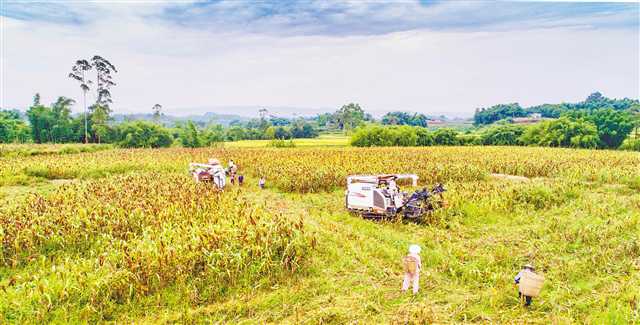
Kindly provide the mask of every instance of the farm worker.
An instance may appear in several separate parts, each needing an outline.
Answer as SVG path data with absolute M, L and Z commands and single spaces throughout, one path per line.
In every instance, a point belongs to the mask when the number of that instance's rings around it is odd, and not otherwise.
M 402 292 L 406 292 L 408 289 L 411 282 L 413 286 L 413 295 L 417 294 L 419 287 L 419 276 L 421 268 L 421 259 L 419 254 L 421 250 L 420 246 L 414 244 L 409 246 L 409 254 L 403 258 L 403 263 L 404 277 L 402 287 Z
M 391 198 L 392 203 L 395 205 L 396 205 L 396 194 L 397 194 L 399 190 L 396 183 L 394 179 L 390 179 L 387 185 L 387 190 Z
M 388 183 L 388 190 L 392 193 L 396 193 L 398 190 L 398 188 L 396 183 L 394 179 L 391 179 Z
M 230 174 L 233 175 L 237 172 L 237 167 L 233 160 L 230 160 L 228 164 L 228 169 Z
M 238 185 L 242 186 L 243 185 L 244 177 L 243 175 L 238 175 Z
M 262 177 L 259 180 L 259 187 L 262 189 L 264 189 L 266 180 L 264 179 L 266 178 Z
M 526 264 L 520 272 L 515 276 L 514 281 L 517 286 L 519 284 L 522 277 L 525 272 L 530 272 L 535 273 L 535 269 L 533 265 L 529 264 Z M 530 306 L 532 301 L 532 297 L 528 296 L 525 296 L 525 306 Z M 522 294 L 519 289 L 518 296 L 520 299 L 522 295 Z
M 233 185 L 235 185 L 235 177 L 236 177 L 235 173 L 232 172 L 230 176 L 230 183 Z

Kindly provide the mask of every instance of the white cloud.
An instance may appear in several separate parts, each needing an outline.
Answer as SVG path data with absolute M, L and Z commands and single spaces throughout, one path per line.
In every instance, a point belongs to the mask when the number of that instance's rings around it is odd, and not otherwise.
M 126 6 L 106 6 L 110 13 L 85 25 L 61 24 L 1 18 L 3 36 L 1 57 L 3 65 L 0 103 L 2 107 L 27 108 L 35 92 L 41 92 L 44 102 L 52 102 L 59 95 L 80 99 L 80 89 L 67 75 L 75 59 L 99 54 L 111 60 L 119 69 L 113 93 L 115 112 L 148 111 L 153 104 L 161 103 L 168 112 L 185 114 L 200 109 L 259 105 L 269 107 L 334 108 L 351 101 L 358 102 L 369 111 L 406 110 L 455 115 L 470 115 L 476 107 L 516 101 L 526 105 L 554 102 L 581 100 L 596 89 L 611 97 L 640 97 L 638 30 L 553 27 L 524 30 L 475 32 L 464 31 L 450 32 L 415 30 L 378 35 L 350 36 L 313 35 L 283 36 L 242 31 L 215 31 L 189 28 L 147 17 L 160 9 L 144 6 L 129 12 Z M 91 16 L 84 7 L 82 15 Z

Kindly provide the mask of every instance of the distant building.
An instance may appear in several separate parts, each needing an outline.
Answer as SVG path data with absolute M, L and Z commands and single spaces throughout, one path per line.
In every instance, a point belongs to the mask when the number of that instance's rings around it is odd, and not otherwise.
M 442 120 L 438 119 L 432 119 L 434 120 L 429 120 L 427 121 L 427 125 L 442 125 L 446 124 L 446 122 Z
M 545 120 L 540 113 L 533 113 L 526 117 L 522 117 L 512 118 L 512 123 L 517 124 L 531 124 L 540 122 L 544 120 Z

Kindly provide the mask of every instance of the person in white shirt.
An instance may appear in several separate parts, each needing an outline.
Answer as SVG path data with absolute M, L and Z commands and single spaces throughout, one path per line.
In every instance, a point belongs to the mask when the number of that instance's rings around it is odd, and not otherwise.
M 419 254 L 421 250 L 420 246 L 416 245 L 411 245 L 409 248 L 409 254 L 403 258 L 403 262 L 404 276 L 402 287 L 402 292 L 406 292 L 411 284 L 413 285 L 413 295 L 417 294 L 419 289 L 419 283 L 420 271 L 422 267 L 421 262 L 421 258 Z

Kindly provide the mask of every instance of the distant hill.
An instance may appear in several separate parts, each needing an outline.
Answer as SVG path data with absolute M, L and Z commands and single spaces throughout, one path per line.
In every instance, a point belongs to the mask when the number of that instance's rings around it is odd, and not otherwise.
M 178 116 L 162 114 L 160 121 L 161 123 L 168 126 L 172 126 L 180 122 L 184 122 L 190 120 L 198 124 L 204 125 L 209 124 L 219 124 L 227 126 L 234 121 L 246 122 L 251 118 L 243 116 L 230 114 L 222 114 L 209 112 L 199 115 Z M 152 121 L 154 116 L 150 113 L 135 113 L 133 114 L 113 114 L 112 117 L 114 123 L 121 123 L 127 121 L 134 121 L 139 120 Z

